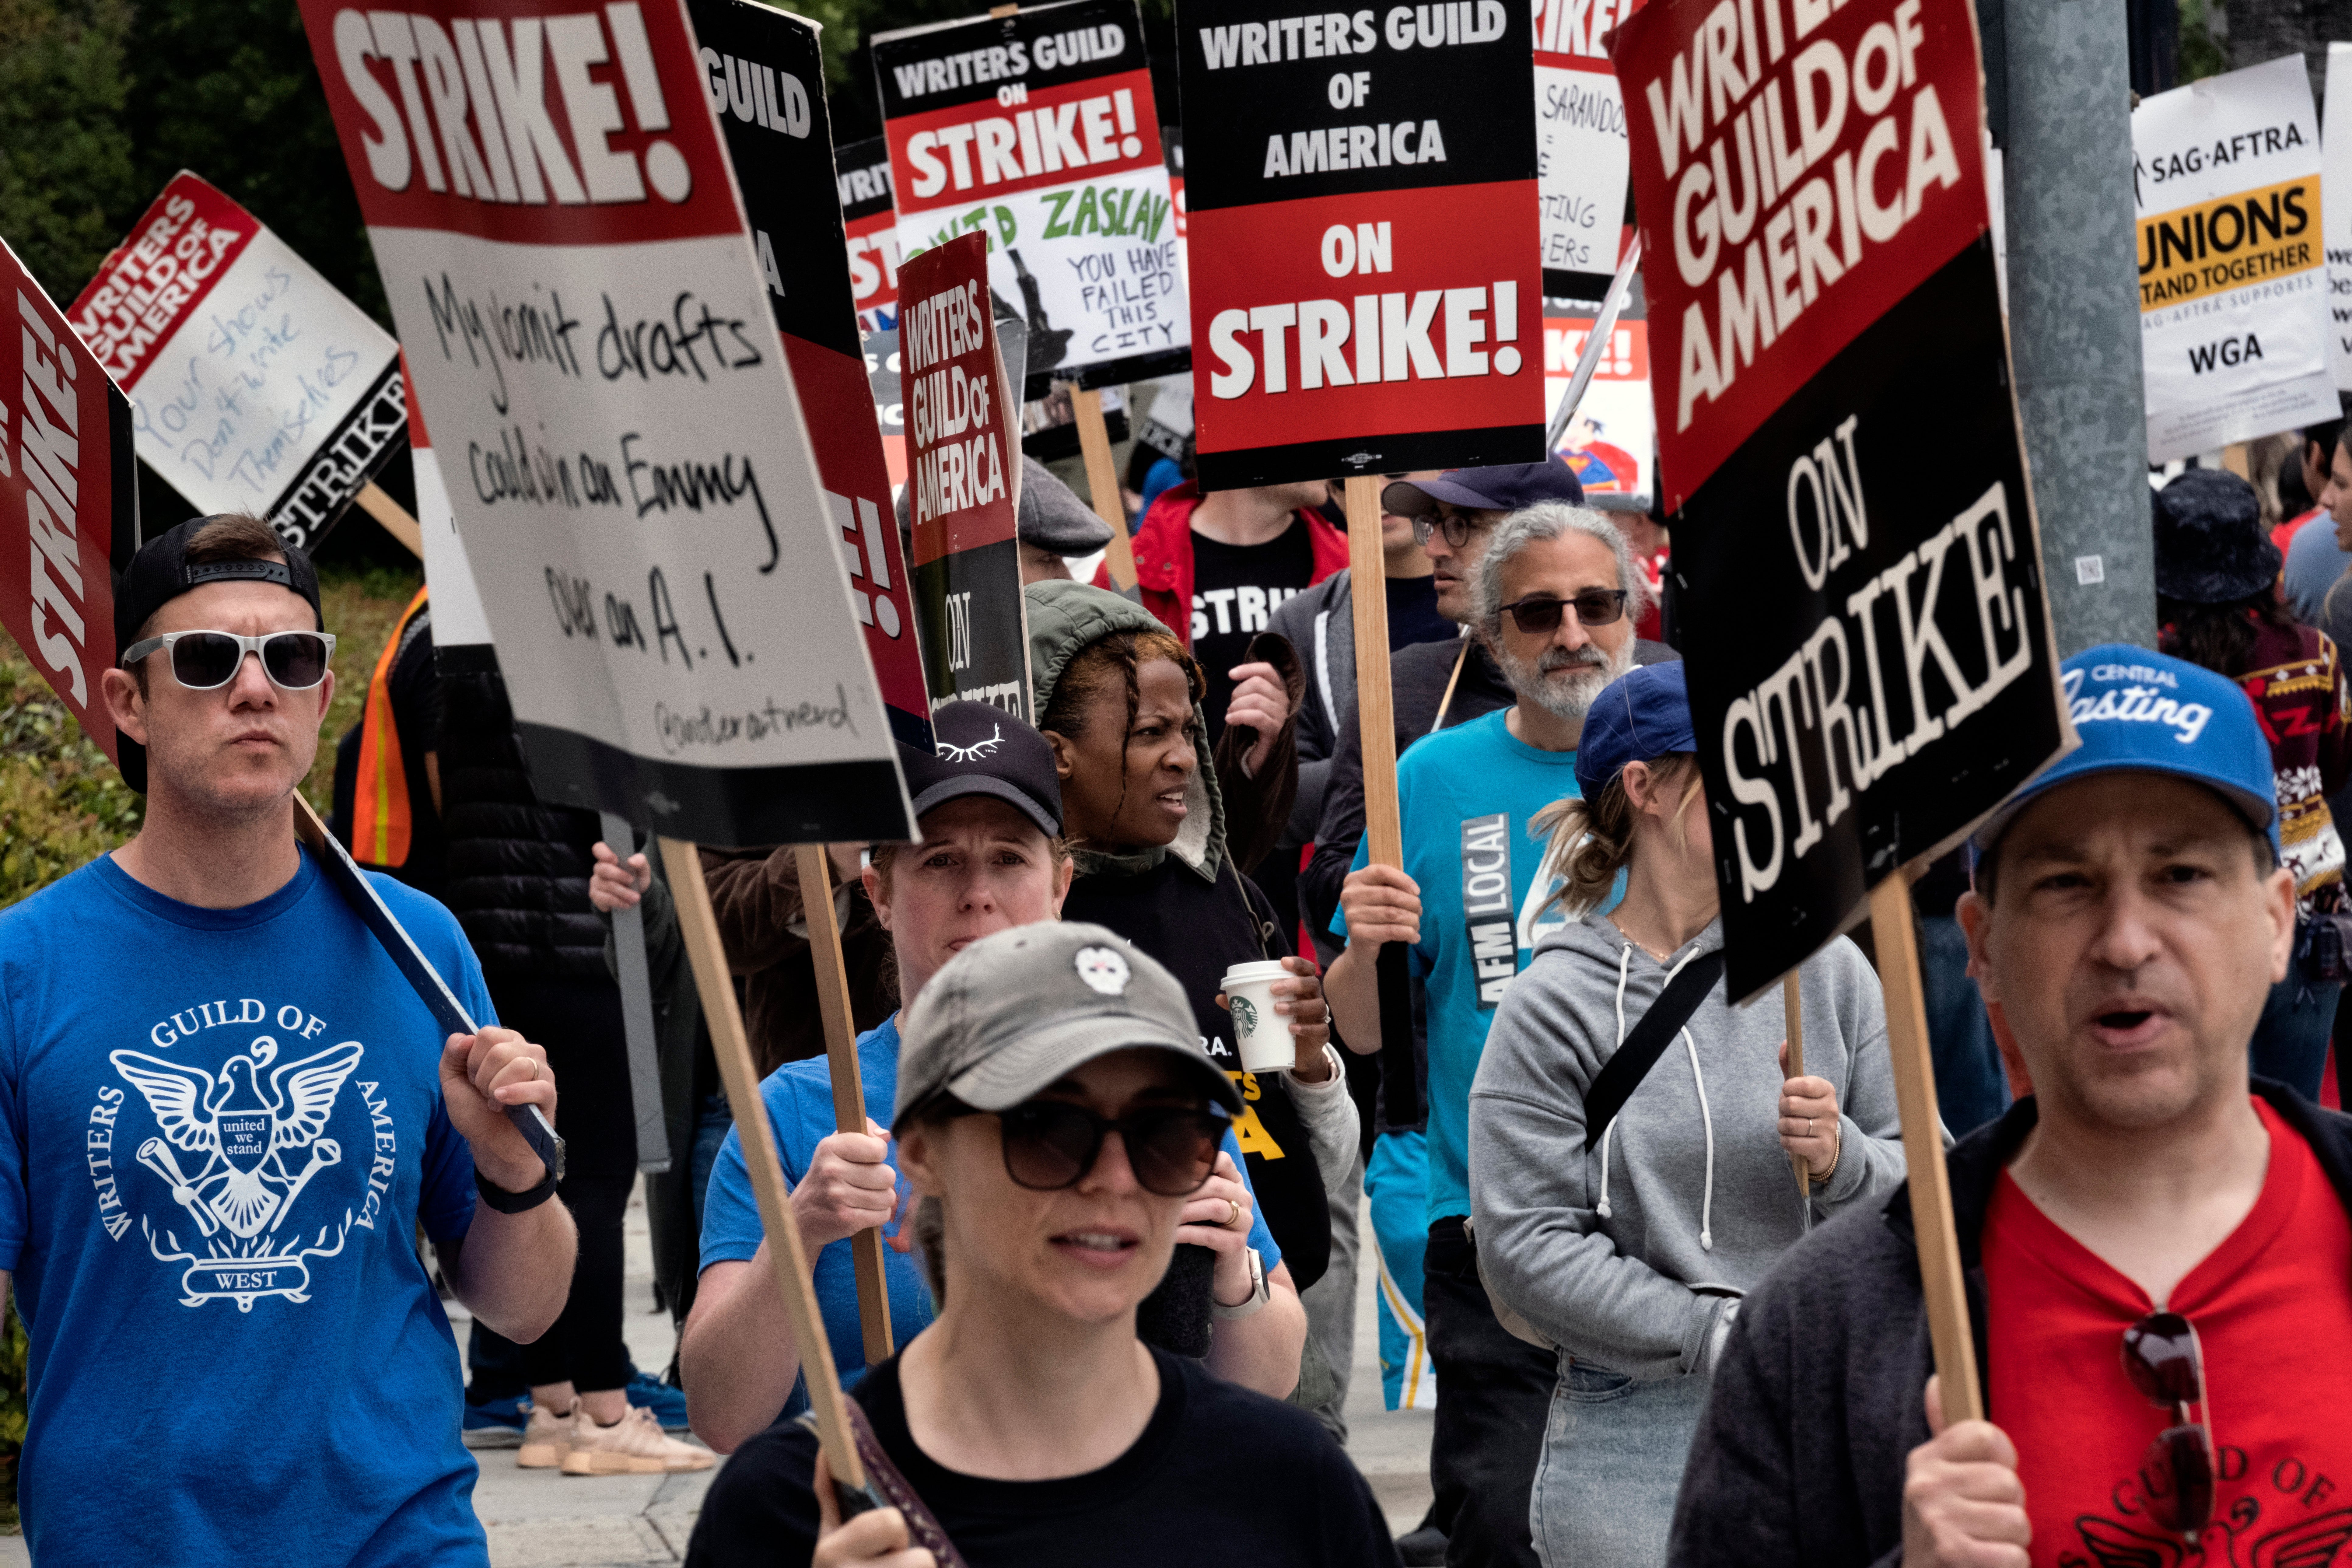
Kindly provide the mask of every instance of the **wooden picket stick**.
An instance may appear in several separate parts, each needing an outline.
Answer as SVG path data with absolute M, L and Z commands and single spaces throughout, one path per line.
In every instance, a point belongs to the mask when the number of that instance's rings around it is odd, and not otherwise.
M 1978 1370 L 1943 1146 L 1908 878 L 1900 868 L 1884 878 L 1869 897 L 1873 933 L 1886 1009 L 1888 1037 L 1905 1148 L 1913 1221 L 1943 1413 L 1948 1423 L 1983 1417 Z
M 362 488 L 355 497 L 356 503 L 374 519 L 396 540 L 420 560 L 424 558 L 421 524 L 375 483 L 372 480 Z
M 1370 846 L 1369 862 L 1402 869 L 1401 829 L 1396 783 L 1396 752 L 1384 581 L 1385 552 L 1381 531 L 1381 489 L 1385 481 L 1378 474 L 1348 478 L 1345 482 L 1345 508 L 1349 532 L 1351 604 L 1354 627 L 1366 832 Z
M 824 1455 L 835 1484 L 854 1491 L 866 1489 L 866 1475 L 848 1423 L 838 1374 L 813 1286 L 810 1263 L 789 1210 L 789 1196 L 695 843 L 664 837 L 657 839 L 670 884 L 683 942 L 698 985 L 714 1054 L 729 1098 L 769 1247 L 771 1260 L 794 1336 Z
M 830 891 L 828 856 L 824 845 L 796 845 L 795 862 L 814 963 L 838 1131 L 864 1134 L 867 1124 L 850 995 L 838 921 Z M 884 1265 L 884 1238 L 879 1228 L 869 1227 L 851 1237 L 865 1354 L 868 1366 L 878 1365 L 893 1354 L 893 1339 Z
M 1122 591 L 1133 590 L 1138 581 L 1123 501 L 1118 480 L 1099 389 L 1073 389 L 1073 406 L 1095 512 L 1111 529 L 1111 538 L 1106 549 L 1106 563 L 1114 584 Z
M 1784 1017 L 1788 1053 L 1784 1081 L 1804 1075 L 1800 971 L 1792 968 L 1783 978 Z M 1794 1175 L 1801 1195 L 1810 1200 L 1811 1178 L 1805 1155 L 1793 1153 L 1790 1156 Z

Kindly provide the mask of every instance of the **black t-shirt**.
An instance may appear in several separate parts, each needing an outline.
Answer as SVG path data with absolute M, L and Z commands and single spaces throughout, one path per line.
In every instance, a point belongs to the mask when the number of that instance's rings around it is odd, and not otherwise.
M 1267 629 L 1271 612 L 1312 583 L 1314 563 L 1307 526 L 1295 516 L 1285 533 L 1261 545 L 1237 546 L 1222 543 L 1193 530 L 1194 584 L 1192 615 L 1192 650 L 1206 676 L 1207 689 L 1202 707 L 1212 745 L 1221 736 L 1234 685 L 1228 672 L 1242 662 L 1251 637 Z
M 1224 1563 L 1276 1568 L 1393 1568 L 1399 1558 L 1367 1482 L 1311 1415 L 1220 1380 L 1201 1366 L 1154 1350 L 1161 1386 L 1157 1408 L 1139 1440 L 1111 1463 L 1087 1474 L 1043 1481 L 991 1480 L 946 1470 L 919 1450 L 908 1430 L 897 1357 L 871 1370 L 854 1391 L 882 1447 L 971 1568 L 1118 1564 L 1119 1568 L 1196 1568 Z M 779 1422 L 740 1447 L 709 1488 L 686 1556 L 689 1568 L 810 1563 L 819 1517 L 811 1484 L 818 1445 L 814 1434 L 796 1422 Z
M 1461 627 L 1438 613 L 1433 574 L 1412 578 L 1384 578 L 1388 637 L 1391 652 L 1419 643 L 1457 640 Z
M 1160 962 L 1186 990 L 1207 1053 L 1239 1081 L 1245 1104 L 1234 1127 L 1254 1193 L 1297 1288 L 1303 1291 L 1320 1278 L 1328 1266 L 1330 1239 L 1328 1205 L 1309 1139 L 1279 1075 L 1242 1074 L 1229 1013 L 1215 1001 L 1223 976 L 1233 963 L 1290 956 L 1292 950 L 1265 895 L 1222 858 L 1213 887 L 1171 852 L 1152 868 L 1132 876 L 1099 872 L 1076 878 L 1065 902 L 1063 919 L 1105 925 Z

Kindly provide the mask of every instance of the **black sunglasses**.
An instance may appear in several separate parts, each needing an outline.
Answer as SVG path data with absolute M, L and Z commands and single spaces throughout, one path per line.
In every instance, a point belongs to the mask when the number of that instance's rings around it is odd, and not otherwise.
M 179 685 L 191 689 L 214 689 L 233 681 L 247 652 L 257 654 L 269 681 L 283 690 L 306 690 L 317 687 L 326 676 L 336 639 L 331 634 L 309 631 L 285 631 L 253 637 L 212 630 L 192 630 L 165 634 L 136 643 L 123 653 L 121 662 L 126 668 L 160 649 L 169 653 L 173 676 Z
M 2157 1436 L 2146 1458 L 2147 1504 L 2151 1518 L 2165 1528 L 2193 1541 L 2211 1518 L 2215 1493 L 2216 1454 L 2206 1414 L 2206 1384 L 2200 1342 L 2195 1328 L 2183 1314 L 2161 1310 L 2147 1316 L 2125 1331 L 2121 1345 L 2125 1370 L 2142 1394 L 2172 1415 L 2176 1422 Z
M 1557 630 L 1569 608 L 1572 607 L 1580 625 L 1591 627 L 1613 624 L 1622 619 L 1629 595 L 1626 590 L 1582 590 L 1569 600 L 1549 595 L 1534 595 L 1500 607 L 1510 616 L 1520 631 L 1531 635 L 1548 635 Z
M 1095 1165 L 1108 1133 L 1118 1132 L 1130 1167 L 1142 1188 L 1160 1196 L 1184 1197 L 1198 1190 L 1212 1173 L 1227 1123 L 1222 1117 L 1191 1106 L 1141 1107 L 1117 1120 L 1105 1119 L 1085 1106 L 1062 1101 L 1030 1100 L 1000 1112 L 1003 1152 L 1007 1175 L 1018 1185 L 1035 1191 L 1063 1190 L 1076 1184 Z M 967 1107 L 955 1114 L 982 1114 Z

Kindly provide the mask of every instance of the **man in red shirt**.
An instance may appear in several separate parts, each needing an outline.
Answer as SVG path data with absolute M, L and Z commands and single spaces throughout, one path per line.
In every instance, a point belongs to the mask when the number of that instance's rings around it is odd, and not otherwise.
M 2272 983 L 2285 974 L 2295 932 L 2294 880 L 2279 862 L 2270 754 L 2245 696 L 2221 676 L 2142 648 L 2110 644 L 2066 660 L 2062 684 L 2084 746 L 2011 798 L 1976 835 L 1976 889 L 1958 907 L 1981 990 L 2003 1009 L 2037 1091 L 1948 1153 L 1954 1207 L 1990 1420 L 1943 1424 L 1905 1194 L 1819 1227 L 1740 1309 L 1683 1483 L 1669 1561 L 1679 1563 L 1963 1564 L 1999 1567 L 2336 1564 L 2352 1544 L 2352 1123 L 2248 1072 L 2248 1044 Z

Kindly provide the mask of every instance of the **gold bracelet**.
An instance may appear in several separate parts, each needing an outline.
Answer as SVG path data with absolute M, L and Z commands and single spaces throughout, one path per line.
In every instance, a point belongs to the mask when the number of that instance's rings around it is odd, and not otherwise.
M 1834 1174 L 1842 1155 L 1842 1126 L 1833 1122 L 1833 1147 L 1832 1163 L 1824 1171 L 1809 1178 L 1813 1185 L 1826 1185 Z

